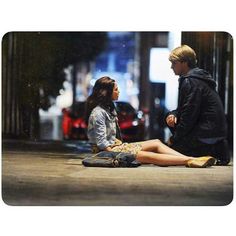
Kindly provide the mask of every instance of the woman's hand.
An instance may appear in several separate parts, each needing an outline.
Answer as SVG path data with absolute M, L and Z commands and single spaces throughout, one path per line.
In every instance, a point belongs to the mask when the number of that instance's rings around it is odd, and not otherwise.
M 112 150 L 111 146 L 109 146 L 105 148 L 104 151 L 112 151 Z
M 112 148 L 116 146 L 118 146 L 122 144 L 122 141 L 118 139 L 115 139 L 115 143 L 112 145 L 105 148 L 104 151 L 112 151 Z

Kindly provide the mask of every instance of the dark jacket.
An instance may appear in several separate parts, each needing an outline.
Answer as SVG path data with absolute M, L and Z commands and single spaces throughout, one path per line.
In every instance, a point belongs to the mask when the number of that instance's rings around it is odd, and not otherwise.
M 171 129 L 173 135 L 171 138 L 171 142 L 174 144 L 180 142 L 186 142 L 190 141 L 199 140 L 205 142 L 223 139 L 226 137 L 227 128 L 226 124 L 226 120 L 222 103 L 218 94 L 216 91 L 216 83 L 208 72 L 198 68 L 194 68 L 189 71 L 188 74 L 179 78 L 179 90 L 178 105 L 177 109 L 167 114 L 175 114 L 177 118 L 177 123 L 174 129 Z

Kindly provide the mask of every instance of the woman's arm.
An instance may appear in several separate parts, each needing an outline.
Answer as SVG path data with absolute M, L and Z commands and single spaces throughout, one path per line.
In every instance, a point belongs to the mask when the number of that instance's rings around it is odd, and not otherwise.
M 93 129 L 94 133 L 94 139 L 95 143 L 100 150 L 112 151 L 111 150 L 111 142 L 109 142 L 108 138 L 107 133 L 109 133 L 107 129 L 108 129 L 107 125 L 106 123 L 108 118 L 107 115 L 106 111 L 105 111 L 102 109 L 96 109 L 93 113 L 90 118 L 90 125 Z

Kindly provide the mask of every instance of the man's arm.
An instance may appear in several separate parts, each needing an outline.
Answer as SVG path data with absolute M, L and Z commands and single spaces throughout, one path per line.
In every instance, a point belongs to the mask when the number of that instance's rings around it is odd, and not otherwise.
M 202 95 L 201 93 L 201 89 L 197 86 L 193 84 L 188 80 L 184 80 L 182 85 L 181 87 L 180 94 L 181 98 L 179 107 L 178 108 L 179 113 L 178 115 L 177 126 L 176 124 L 174 135 L 170 138 L 171 143 L 176 142 L 178 142 L 183 137 L 187 135 L 194 127 L 198 119 L 200 114 L 201 102 Z

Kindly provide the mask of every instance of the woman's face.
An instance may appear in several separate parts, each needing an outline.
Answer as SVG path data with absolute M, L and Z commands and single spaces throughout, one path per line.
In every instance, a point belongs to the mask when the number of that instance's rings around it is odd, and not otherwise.
M 112 96 L 112 100 L 115 101 L 113 100 L 118 100 L 119 96 L 119 92 L 120 93 L 116 82 L 114 85 Z

